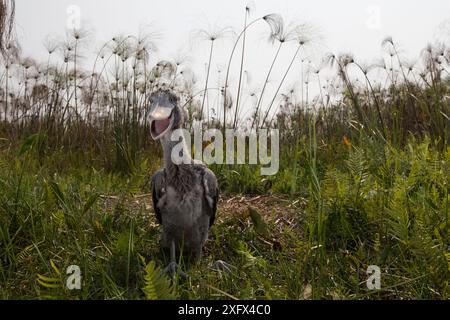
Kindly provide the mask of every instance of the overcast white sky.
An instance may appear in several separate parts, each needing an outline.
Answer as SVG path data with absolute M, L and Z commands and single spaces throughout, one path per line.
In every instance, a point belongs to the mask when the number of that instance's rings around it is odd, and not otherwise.
M 151 22 L 163 32 L 165 36 L 161 42 L 161 49 L 165 52 L 176 51 L 185 40 L 190 30 L 203 27 L 202 22 L 206 17 L 210 22 L 234 26 L 237 30 L 243 23 L 243 8 L 249 1 L 237 0 L 101 0 L 17 0 L 17 22 L 22 44 L 26 51 L 31 53 L 42 52 L 42 40 L 48 34 L 63 34 L 68 17 L 67 8 L 71 5 L 77 5 L 81 10 L 81 19 L 95 29 L 96 39 L 101 40 L 107 39 L 120 32 L 127 33 L 137 33 L 141 24 Z M 381 39 L 387 35 L 391 35 L 409 51 L 417 51 L 433 38 L 437 28 L 441 23 L 450 18 L 450 1 L 442 0 L 396 0 L 317 0 L 311 1 L 289 0 L 253 0 L 255 8 L 251 16 L 256 17 L 269 13 L 276 12 L 285 16 L 287 20 L 297 18 L 301 21 L 309 21 L 321 28 L 326 38 L 326 44 L 333 50 L 353 51 L 358 55 L 370 55 L 378 52 Z
M 191 30 L 205 27 L 206 23 L 233 26 L 237 32 L 242 28 L 245 6 L 248 0 L 149 0 L 17 0 L 17 29 L 19 38 L 25 54 L 45 59 L 45 50 L 42 44 L 44 38 L 48 35 L 64 35 L 69 17 L 67 10 L 73 4 L 80 8 L 82 24 L 94 30 L 95 38 L 91 41 L 89 50 L 98 49 L 100 43 L 110 39 L 119 33 L 128 34 L 137 34 L 141 25 L 151 22 L 163 35 L 159 42 L 159 56 L 166 59 L 175 56 L 180 49 L 188 50 L 193 59 L 193 68 L 201 77 L 208 52 L 207 43 L 199 43 L 191 49 L 187 45 Z M 380 42 L 388 35 L 392 36 L 400 45 L 406 56 L 416 57 L 424 46 L 438 37 L 450 41 L 449 28 L 446 35 L 439 29 L 445 21 L 449 27 L 450 9 L 450 0 L 340 0 L 314 0 L 310 1 L 290 0 L 256 0 L 250 19 L 256 18 L 269 13 L 280 13 L 288 21 L 295 19 L 312 23 L 321 30 L 324 37 L 322 50 L 337 52 L 351 52 L 366 62 L 381 55 Z M 263 23 L 256 26 L 249 37 L 252 50 L 248 50 L 248 67 L 255 74 L 267 70 L 274 48 L 268 46 L 264 34 L 268 29 Z M 224 65 L 231 48 L 231 41 L 218 44 L 213 66 Z M 283 62 L 287 63 L 295 48 L 291 47 L 284 50 L 278 70 L 284 69 Z M 259 81 L 260 76 L 254 77 Z

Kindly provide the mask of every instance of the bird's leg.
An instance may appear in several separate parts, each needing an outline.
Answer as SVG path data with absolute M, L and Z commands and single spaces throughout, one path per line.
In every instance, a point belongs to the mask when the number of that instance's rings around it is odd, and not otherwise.
M 170 252 L 170 261 L 175 263 L 176 261 L 176 250 L 175 243 L 172 239 L 171 243 Z
M 233 272 L 231 271 L 237 269 L 236 267 L 226 262 L 221 260 L 217 260 L 212 266 L 211 268 L 215 270 L 223 272 L 227 274 L 232 274 Z
M 164 269 L 164 273 L 170 273 L 171 276 L 174 277 L 174 275 L 178 273 L 180 275 L 185 278 L 188 277 L 186 273 L 185 273 L 181 270 L 176 262 L 176 250 L 175 243 L 172 239 L 170 249 L 170 262 L 168 266 Z

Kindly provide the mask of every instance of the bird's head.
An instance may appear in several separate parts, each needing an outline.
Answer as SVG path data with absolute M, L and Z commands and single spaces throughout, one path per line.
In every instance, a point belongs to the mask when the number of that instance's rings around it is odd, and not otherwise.
M 184 121 L 184 114 L 183 110 L 179 105 L 179 99 L 177 95 L 170 90 L 159 89 L 150 96 L 149 117 L 151 131 L 151 135 L 154 140 L 157 140 L 166 135 L 170 135 L 174 130 L 181 128 Z

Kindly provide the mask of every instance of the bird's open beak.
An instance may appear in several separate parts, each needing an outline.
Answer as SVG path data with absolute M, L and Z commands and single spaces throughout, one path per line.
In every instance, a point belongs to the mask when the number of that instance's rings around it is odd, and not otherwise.
M 172 127 L 173 121 L 172 113 L 173 109 L 172 108 L 162 107 L 157 105 L 151 112 L 149 116 L 150 120 L 151 135 L 154 140 L 158 139 L 162 136 Z

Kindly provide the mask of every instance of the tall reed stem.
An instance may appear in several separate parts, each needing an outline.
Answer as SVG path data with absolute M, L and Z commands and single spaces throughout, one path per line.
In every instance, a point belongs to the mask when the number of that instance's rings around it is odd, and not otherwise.
M 267 111 L 266 112 L 262 122 L 261 125 L 263 125 L 267 118 L 272 107 L 281 88 L 293 64 L 302 46 L 303 45 L 299 45 L 293 57 L 292 58 L 290 63 L 278 87 L 275 93 Z
M 251 130 L 254 126 L 256 122 L 259 117 L 259 112 L 262 101 L 263 96 L 270 77 L 272 71 L 276 61 L 278 57 L 282 46 L 284 42 L 280 42 L 279 46 L 273 59 L 265 80 L 258 102 L 255 112 L 255 116 L 252 123 Z M 259 124 L 258 122 L 257 127 Z
M 210 72 L 211 64 L 213 53 L 214 44 L 214 40 L 211 40 L 210 52 L 209 56 L 209 60 L 207 69 L 207 73 L 206 77 L 204 93 L 203 97 L 201 111 L 201 115 L 200 113 L 201 121 L 203 118 L 204 106 L 207 94 L 208 85 L 209 81 Z M 207 120 L 209 120 L 208 118 Z
M 253 25 L 258 21 L 263 19 L 265 17 L 261 17 L 254 20 L 246 26 L 247 27 L 243 30 L 241 32 L 236 40 L 232 50 L 230 56 L 228 63 L 223 92 L 224 99 L 223 108 L 223 122 L 224 120 L 223 126 L 223 130 L 225 134 L 226 120 L 226 107 L 227 98 L 226 100 L 227 94 L 228 83 L 230 71 L 232 59 L 234 55 L 234 53 L 236 49 L 240 39 L 249 27 Z
M 246 36 L 247 18 L 247 14 L 248 12 L 246 7 L 245 14 L 244 28 L 243 41 L 242 52 L 240 69 L 240 73 L 238 86 L 237 97 L 236 102 L 235 115 L 233 123 L 233 129 L 237 128 L 236 127 L 237 118 L 239 106 L 242 80 L 244 62 L 245 52 Z

